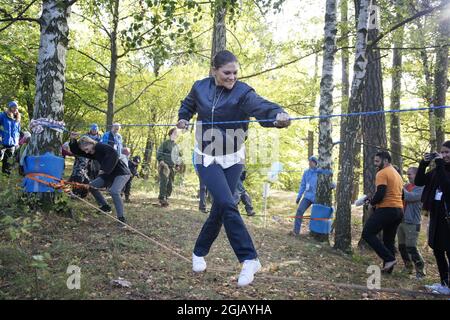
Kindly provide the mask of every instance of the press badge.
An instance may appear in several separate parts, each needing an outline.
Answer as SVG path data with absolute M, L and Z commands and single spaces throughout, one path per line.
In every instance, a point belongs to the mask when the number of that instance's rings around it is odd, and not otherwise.
M 443 195 L 442 190 L 441 192 L 438 188 L 436 191 L 435 198 L 435 200 L 440 201 L 441 201 L 442 197 L 442 193 Z

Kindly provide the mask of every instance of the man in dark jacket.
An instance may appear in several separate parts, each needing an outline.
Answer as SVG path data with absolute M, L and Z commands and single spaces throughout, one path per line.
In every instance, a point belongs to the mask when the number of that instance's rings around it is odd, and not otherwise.
M 161 206 L 165 207 L 169 205 L 168 201 L 167 201 L 171 194 L 172 193 L 175 171 L 181 163 L 181 159 L 179 150 L 178 146 L 175 142 L 178 135 L 177 128 L 173 128 L 168 132 L 169 140 L 164 141 L 158 149 L 157 154 L 157 160 L 159 164 L 160 193 L 158 198 Z
M 131 173 L 131 177 L 130 178 L 126 184 L 124 189 L 125 201 L 126 203 L 130 203 L 130 195 L 132 184 L 133 177 L 138 177 L 139 175 L 137 170 L 139 165 L 142 159 L 138 156 L 134 157 L 128 161 L 128 167 Z

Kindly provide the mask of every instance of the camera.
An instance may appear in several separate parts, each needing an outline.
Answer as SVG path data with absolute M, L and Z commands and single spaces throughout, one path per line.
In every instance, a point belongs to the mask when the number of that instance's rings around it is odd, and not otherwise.
M 429 152 L 431 153 L 426 153 L 425 156 L 425 160 L 430 161 L 431 161 L 437 157 L 438 155 L 438 153 L 436 152 Z

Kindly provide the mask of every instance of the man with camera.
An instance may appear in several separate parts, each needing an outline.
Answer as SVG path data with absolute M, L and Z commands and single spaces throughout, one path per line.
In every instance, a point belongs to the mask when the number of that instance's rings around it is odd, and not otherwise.
M 20 126 L 21 116 L 18 109 L 18 105 L 16 101 L 12 101 L 8 103 L 7 108 L 4 112 L 0 113 L 0 134 L 1 138 L 0 153 L 0 159 L 2 162 L 2 172 L 9 175 L 11 171 L 12 162 L 14 158 L 14 153 L 16 148 L 19 144 L 20 132 Z
M 439 153 L 433 152 L 425 154 L 423 160 L 420 161 L 419 168 L 414 182 L 416 186 L 424 186 L 422 198 L 423 209 L 430 212 L 428 239 L 428 244 L 433 250 L 441 282 L 426 286 L 427 289 L 435 293 L 446 295 L 450 295 L 449 285 L 450 281 L 449 267 L 450 263 L 450 141 L 445 141 L 442 146 Z M 435 168 L 426 172 L 426 168 L 434 161 Z

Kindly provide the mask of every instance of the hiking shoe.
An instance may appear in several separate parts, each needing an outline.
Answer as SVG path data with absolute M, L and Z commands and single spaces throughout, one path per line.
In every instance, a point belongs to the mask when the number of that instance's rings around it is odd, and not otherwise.
M 253 210 L 248 212 L 247 211 L 247 216 L 255 216 L 256 214 Z
M 287 235 L 290 236 L 295 237 L 299 237 L 300 234 L 295 232 L 296 231 L 291 231 L 293 230 L 289 231 Z
M 126 221 L 125 217 L 118 217 L 117 219 L 122 222 L 125 223 L 126 223 Z M 118 227 L 121 228 L 126 228 L 126 225 L 122 224 L 123 223 L 118 223 Z
M 261 265 L 258 259 L 254 259 L 252 260 L 246 260 L 243 262 L 243 266 L 240 274 L 238 280 L 238 286 L 243 287 L 241 286 L 246 286 L 253 282 L 254 278 L 254 274 L 260 270 L 261 269 Z
M 206 270 L 206 262 L 204 258 L 202 257 L 200 257 L 196 256 L 193 252 L 192 259 L 193 267 L 193 271 L 199 273 L 197 272 L 202 272 Z
M 426 290 L 431 292 L 436 291 L 439 287 L 443 286 L 439 283 L 435 283 L 431 285 L 426 285 L 424 286 Z
M 124 202 L 127 203 L 131 203 L 131 200 L 127 197 L 126 197 Z
M 101 205 L 100 210 L 101 210 L 106 213 L 108 213 L 112 212 L 112 208 L 107 204 L 106 204 L 102 206 Z
M 421 280 L 425 278 L 426 277 L 426 273 L 423 271 L 416 271 L 416 278 L 417 280 Z
M 436 286 L 435 290 L 432 290 L 432 293 L 434 293 L 442 295 L 446 295 L 450 296 L 450 288 L 446 286 L 441 285 L 437 287 Z
M 160 199 L 159 202 L 162 208 L 163 207 L 168 207 L 169 205 L 168 201 L 163 199 Z
M 390 273 L 392 272 L 393 268 L 397 263 L 397 261 L 395 260 L 387 262 L 386 262 L 383 267 L 382 270 L 383 272 Z
M 208 212 L 209 211 L 205 208 L 199 208 L 199 212 L 200 211 L 203 213 L 207 214 Z

